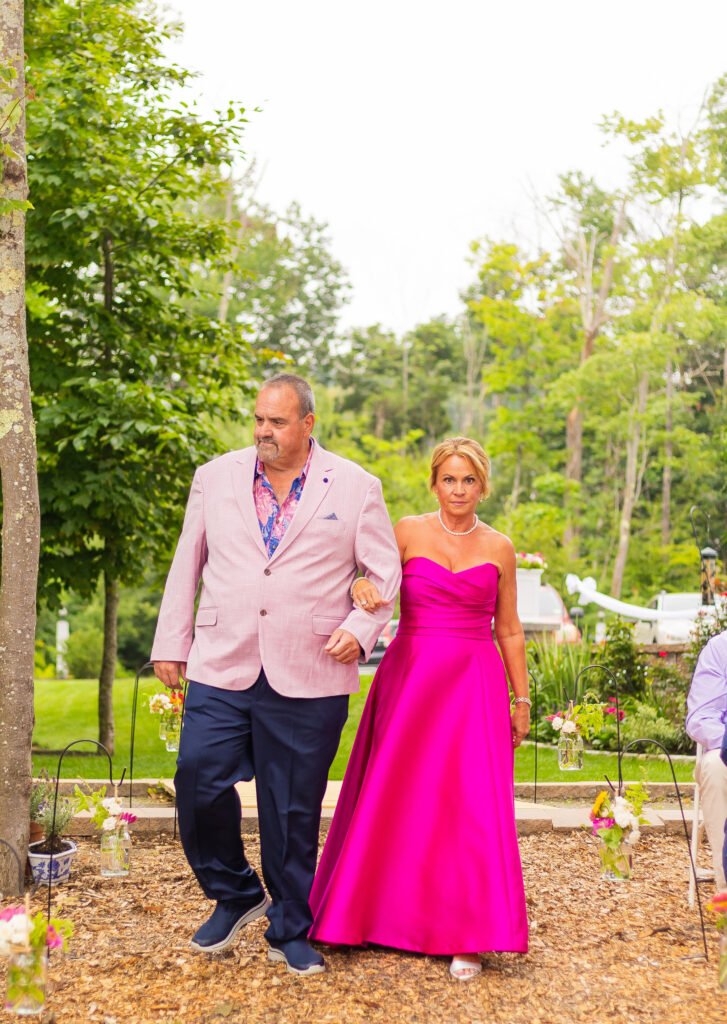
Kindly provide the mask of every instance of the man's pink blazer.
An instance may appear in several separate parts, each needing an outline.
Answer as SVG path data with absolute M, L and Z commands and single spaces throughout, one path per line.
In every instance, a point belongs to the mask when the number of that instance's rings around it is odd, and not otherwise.
M 186 662 L 188 679 L 232 691 L 248 688 L 255 682 L 263 665 L 271 688 L 288 697 L 316 697 L 353 693 L 359 688 L 358 664 L 342 665 L 324 652 L 325 643 L 338 626 L 352 632 L 368 657 L 383 626 L 393 614 L 393 603 L 370 615 L 354 607 L 348 590 L 359 570 L 375 583 L 385 600 L 394 601 L 401 579 L 400 557 L 378 479 L 353 463 L 314 445 L 309 471 L 295 515 L 272 558 L 267 557 L 252 497 L 256 452 L 253 447 L 228 453 L 202 466 L 195 473 L 182 530 L 164 592 L 150 660 Z M 193 609 L 201 578 L 202 588 L 196 617 Z

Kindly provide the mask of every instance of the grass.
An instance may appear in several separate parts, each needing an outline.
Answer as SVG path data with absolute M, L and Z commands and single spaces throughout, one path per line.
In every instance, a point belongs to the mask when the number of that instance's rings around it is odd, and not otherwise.
M 73 740 L 81 738 L 97 738 L 97 680 L 36 680 L 36 725 L 33 745 L 47 749 L 60 749 Z M 158 717 L 150 714 L 144 702 L 161 686 L 152 676 L 141 679 L 137 711 L 134 762 L 134 778 L 168 778 L 174 775 L 176 754 L 166 751 L 158 736 Z M 555 748 L 538 745 L 538 782 L 602 780 L 605 772 L 612 780 L 618 775 L 616 754 L 586 753 L 584 771 L 563 773 L 558 769 Z M 113 760 L 115 780 L 129 763 L 131 713 L 134 681 L 128 678 L 116 679 L 114 687 L 114 709 L 116 724 L 116 751 Z M 351 695 L 348 720 L 344 728 L 339 749 L 329 774 L 331 779 L 342 779 L 373 676 L 363 676 L 359 693 Z M 627 755 L 624 759 L 624 778 L 639 778 L 642 765 L 651 782 L 672 781 L 668 762 L 650 755 Z M 67 756 L 63 760 L 61 777 L 81 776 L 90 779 L 102 779 L 108 777 L 108 763 L 105 756 Z M 533 782 L 535 747 L 530 744 L 517 749 L 515 760 L 515 782 Z M 45 766 L 53 775 L 57 772 L 58 756 L 36 756 L 32 757 L 34 774 Z M 674 761 L 678 781 L 691 781 L 693 761 Z M 91 751 L 93 744 L 85 744 L 74 749 Z

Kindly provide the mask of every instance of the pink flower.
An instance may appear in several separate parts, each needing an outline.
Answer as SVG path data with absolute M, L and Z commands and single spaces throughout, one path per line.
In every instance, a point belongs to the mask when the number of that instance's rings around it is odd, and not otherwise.
M 657 655 L 661 658 L 665 658 L 667 657 L 667 653 L 663 651 L 659 651 Z
M 128 812 L 122 812 L 118 817 L 119 820 L 131 824 L 137 820 L 137 816 Z
M 61 948 L 63 944 L 63 939 L 54 929 L 53 925 L 49 924 L 47 929 L 46 942 L 47 946 L 51 948 Z
M 0 912 L 0 921 L 10 920 L 11 919 L 19 914 L 24 914 L 25 912 L 24 907 L 8 907 Z
M 597 835 L 599 829 L 603 828 L 605 829 L 609 829 L 613 827 L 615 823 L 615 819 L 610 817 L 606 817 L 604 818 L 597 818 L 593 820 L 593 826 L 592 830 L 594 835 Z

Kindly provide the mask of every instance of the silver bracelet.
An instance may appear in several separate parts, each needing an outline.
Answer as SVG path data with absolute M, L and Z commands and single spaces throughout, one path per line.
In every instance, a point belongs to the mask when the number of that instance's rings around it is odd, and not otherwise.
M 532 702 L 530 698 L 525 696 L 521 696 L 519 697 L 515 697 L 514 702 L 515 704 L 522 703 L 527 704 L 528 708 L 532 708 Z

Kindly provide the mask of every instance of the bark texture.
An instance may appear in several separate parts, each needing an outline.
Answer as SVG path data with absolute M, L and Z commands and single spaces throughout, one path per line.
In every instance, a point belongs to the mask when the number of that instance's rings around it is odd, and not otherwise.
M 25 315 L 25 213 L 18 209 L 0 213 L 0 477 L 2 485 L 2 557 L 0 581 L 0 837 L 15 847 L 24 862 L 28 842 L 33 714 L 34 639 L 40 526 L 35 435 L 31 405 Z M 0 7 L 0 50 L 12 60 L 18 74 L 12 90 L 22 115 L 11 131 L 4 130 L 3 139 L 18 156 L 3 159 L 0 198 L 20 202 L 27 198 L 25 143 L 23 51 L 23 0 L 4 0 Z M 0 852 L 0 890 L 6 894 L 18 892 L 18 873 L 14 860 Z M 7 90 L 3 97 L 3 106 L 12 99 Z
M 111 578 L 107 572 L 104 576 L 104 638 L 101 670 L 99 680 L 98 717 L 99 721 L 99 740 L 107 749 L 110 754 L 114 754 L 115 734 L 115 727 L 113 709 L 113 687 L 118 644 L 117 637 L 117 627 L 119 596 L 118 580 Z

